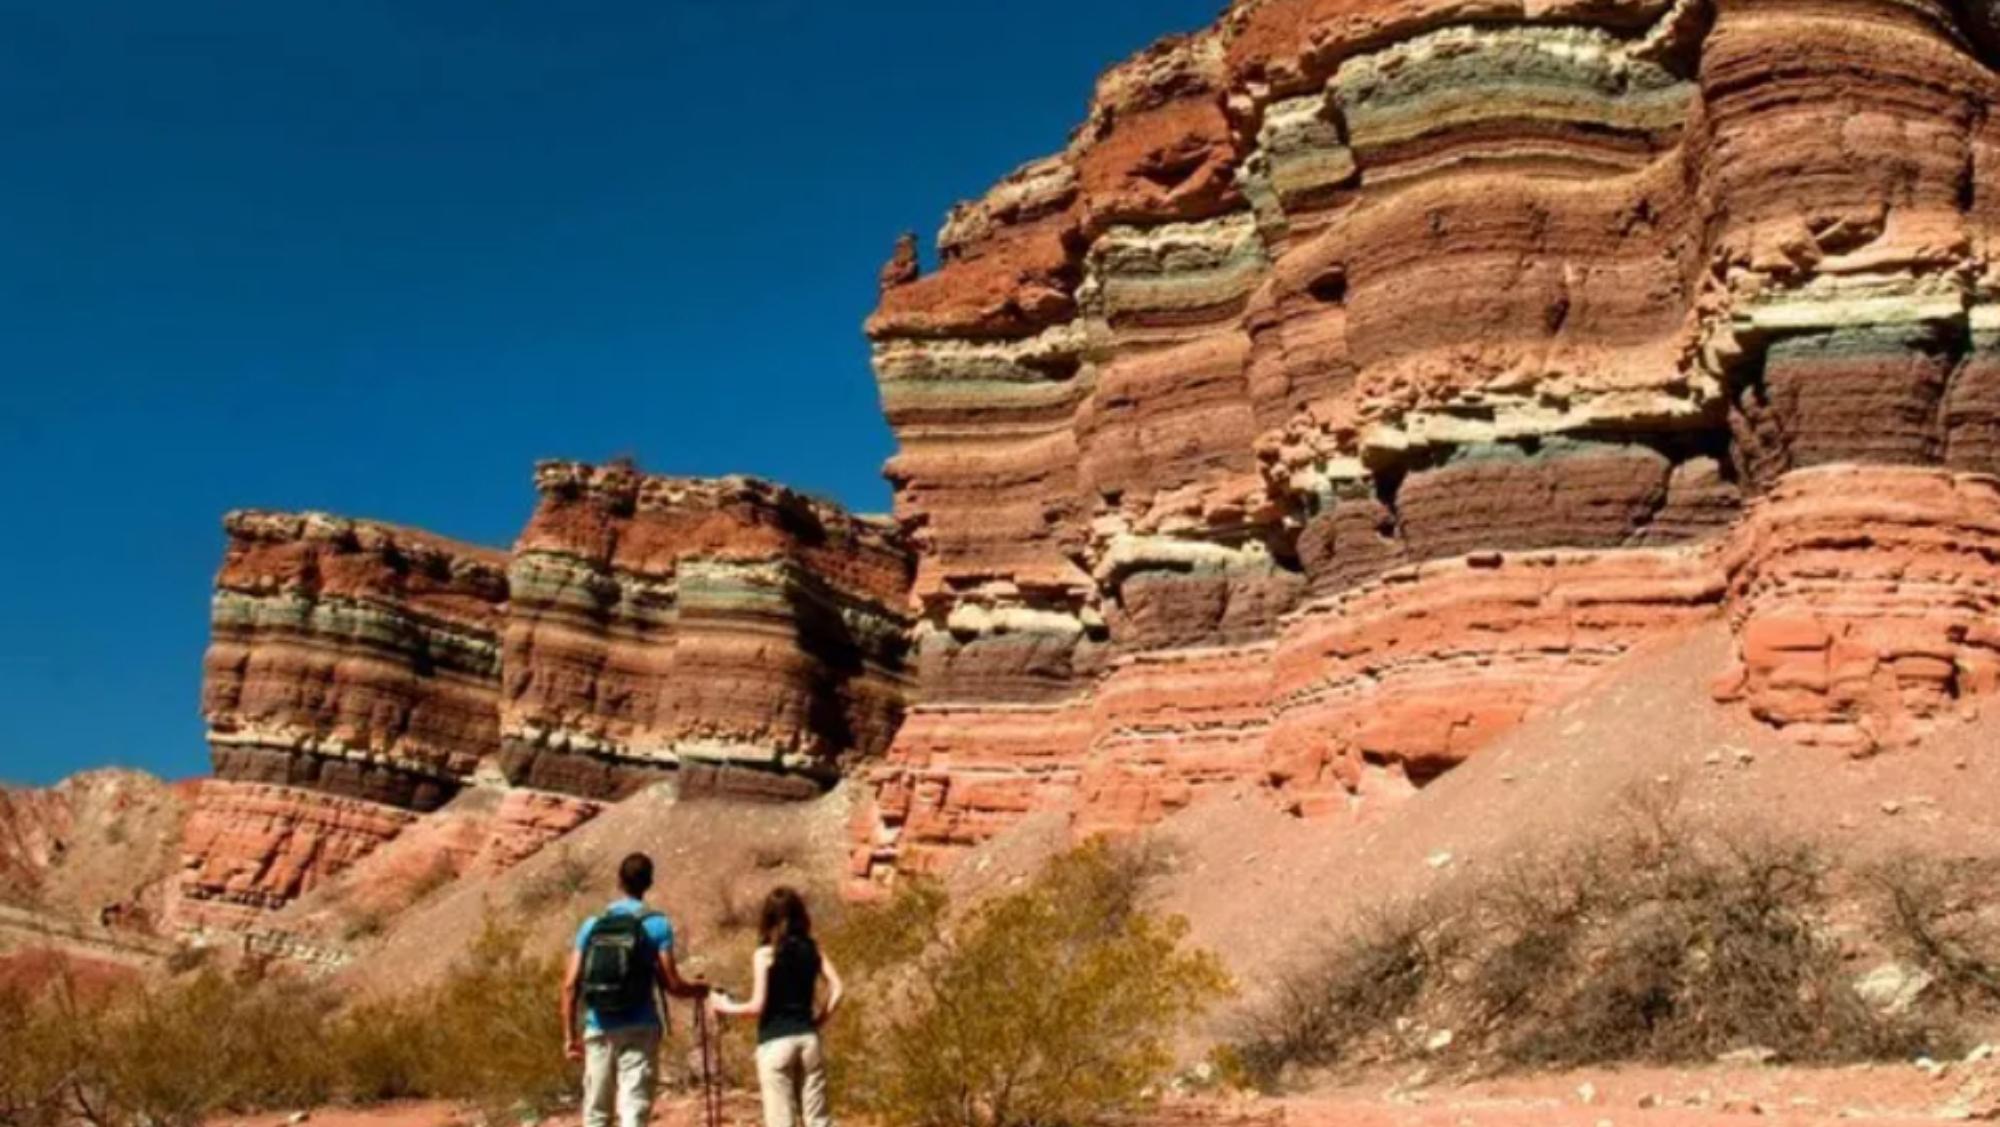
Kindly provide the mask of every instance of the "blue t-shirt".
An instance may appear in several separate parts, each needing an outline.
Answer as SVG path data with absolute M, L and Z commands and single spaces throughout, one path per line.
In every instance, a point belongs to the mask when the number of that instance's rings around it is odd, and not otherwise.
M 599 1014 L 595 1007 L 585 1004 L 584 1027 L 586 1033 L 597 1033 L 644 1026 L 661 1026 L 661 1021 L 654 996 L 650 991 L 644 1003 L 635 1009 Z M 613 902 L 605 912 L 627 915 L 645 914 L 643 929 L 659 954 L 671 953 L 674 945 L 674 933 L 670 921 L 662 914 L 649 911 L 641 901 L 628 898 Z M 581 953 L 586 947 L 596 916 L 583 922 L 576 936 L 575 949 Z

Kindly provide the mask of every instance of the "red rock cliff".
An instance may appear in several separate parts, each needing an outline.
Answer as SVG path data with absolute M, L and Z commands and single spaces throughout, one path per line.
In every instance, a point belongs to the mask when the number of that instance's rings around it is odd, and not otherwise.
M 1992 242 L 1999 229 L 1995 73 L 1953 8 L 1923 0 L 1596 1 L 1238 0 L 1213 29 L 1164 42 L 1106 74 L 1072 142 L 950 213 L 928 276 L 902 247 L 869 327 L 881 396 L 901 449 L 889 466 L 898 516 L 917 549 L 916 705 L 874 778 L 875 803 L 857 826 L 856 877 L 935 868 L 1033 808 L 1069 809 L 1082 829 L 1142 825 L 1213 785 L 1256 786 L 1303 814 L 1350 817 L 1418 786 L 1650 639 L 1726 610 L 1741 634 L 1741 665 L 1717 689 L 1798 738 L 1870 751 L 1911 738 L 1994 687 L 2000 437 Z

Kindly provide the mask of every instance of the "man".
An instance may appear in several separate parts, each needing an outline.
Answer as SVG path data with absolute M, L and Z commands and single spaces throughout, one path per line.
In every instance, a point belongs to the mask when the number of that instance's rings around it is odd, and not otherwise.
M 561 999 L 566 1055 L 584 1062 L 584 1127 L 609 1127 L 615 1102 L 620 1127 L 645 1127 L 650 1115 L 664 1015 L 657 998 L 659 988 L 676 997 L 703 998 L 709 991 L 708 983 L 683 979 L 676 964 L 672 923 L 662 914 L 648 910 L 643 900 L 653 883 L 653 863 L 648 856 L 634 852 L 619 866 L 618 883 L 623 894 L 602 915 L 583 921 L 568 963 Z M 583 1003 L 582 1035 L 579 1039 L 578 1006 Z

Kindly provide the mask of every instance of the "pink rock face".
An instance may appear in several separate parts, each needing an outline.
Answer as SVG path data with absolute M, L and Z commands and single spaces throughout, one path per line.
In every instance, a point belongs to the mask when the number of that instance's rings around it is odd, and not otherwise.
M 38 899 L 50 869 L 59 862 L 75 830 L 75 807 L 64 789 L 0 788 L 0 902 L 31 903 Z
M 1936 546 L 1982 543 L 1978 475 L 2000 471 L 2000 307 L 1993 304 L 1997 77 L 1946 6 L 1853 0 L 1818 5 L 1618 3 L 1239 0 L 1210 31 L 1166 41 L 1106 74 L 1072 143 L 951 212 L 934 274 L 890 287 L 869 326 L 879 387 L 900 448 L 889 466 L 898 516 L 916 549 L 915 700 L 856 825 L 855 876 L 934 868 L 1033 810 L 1067 810 L 1081 831 L 1144 825 L 1214 786 L 1252 787 L 1304 815 L 1341 815 L 1418 786 L 1649 640 L 1726 610 L 1744 631 L 1745 665 L 1720 688 L 1799 738 L 1872 747 L 1908 738 L 1991 681 L 1981 549 Z M 1931 485 L 1855 483 L 1875 507 L 1829 517 L 1807 479 L 1829 467 L 1908 467 Z
M 46 914 L 64 922 L 142 932 L 157 931 L 191 790 L 187 784 L 169 784 L 139 771 L 103 769 L 80 773 L 47 788 L 0 787 L 0 904 Z
M 264 913 L 285 905 L 360 861 L 415 822 L 418 814 L 387 805 L 296 788 L 215 779 L 204 783 L 185 830 L 182 879 L 169 922 L 182 931 L 220 931 L 248 929 Z
M 1738 627 L 1740 665 L 1719 681 L 1719 696 L 1746 701 L 1753 713 L 1802 742 L 1840 746 L 1861 755 L 1910 742 L 2000 688 L 2000 480 L 1933 470 L 1872 467 L 1833 467 L 1790 475 L 1754 506 L 1734 547 L 1732 611 Z
M 588 822 L 602 810 L 601 804 L 568 796 L 515 789 L 508 792 L 491 820 L 487 833 L 470 868 L 485 873 L 504 872 L 537 853 L 545 846 Z

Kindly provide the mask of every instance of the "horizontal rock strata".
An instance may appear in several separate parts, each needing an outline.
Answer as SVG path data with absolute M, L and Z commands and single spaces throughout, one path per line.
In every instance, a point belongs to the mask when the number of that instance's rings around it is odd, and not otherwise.
M 238 512 L 225 519 L 230 544 L 216 582 L 202 703 L 218 778 L 304 788 L 421 811 L 447 802 L 497 742 L 498 630 L 507 595 L 505 555 L 387 526 L 323 516 Z
M 1548 4 L 1238 0 L 1212 29 L 1161 43 L 1106 74 L 1072 142 L 951 212 L 928 275 L 902 245 L 869 328 L 882 400 L 900 447 L 889 467 L 898 516 L 916 548 L 915 708 L 873 778 L 874 802 L 856 823 L 856 878 L 935 868 L 1034 809 L 1067 809 L 1083 831 L 1143 825 L 1214 785 L 1259 787 L 1303 815 L 1336 816 L 1419 785 L 1648 640 L 1725 610 L 1743 633 L 1744 667 L 1719 688 L 1797 738 L 1870 750 L 1900 741 L 1987 687 L 1982 477 L 2000 470 L 1992 244 L 1998 219 L 1991 31 L 1926 0 Z M 1916 476 L 1830 482 L 1818 467 L 1903 467 Z M 1837 559 L 1814 537 L 1856 539 Z M 1823 492 L 1859 489 L 1844 511 Z
M 1790 475 L 1755 506 L 1735 550 L 1733 614 L 1738 628 L 1740 665 L 1718 680 L 1718 696 L 1747 702 L 1753 713 L 1801 741 L 1865 752 L 1915 741 L 1934 724 L 2000 688 L 2000 479 L 1921 469 L 1840 466 Z
M 419 815 L 393 806 L 293 787 L 217 779 L 205 782 L 187 822 L 183 846 L 182 876 L 170 923 L 183 932 L 250 930 L 269 911 L 281 908 L 369 855 L 418 820 Z
M 408 529 L 317 514 L 231 513 L 228 546 L 216 583 L 203 693 L 215 778 L 202 791 L 187 829 L 177 919 L 188 930 L 252 930 L 271 912 L 324 885 L 408 830 L 417 835 L 384 866 L 377 898 L 390 903 L 440 869 L 499 871 L 595 815 L 600 803 L 667 778 L 683 793 L 786 800 L 820 794 L 850 762 L 881 753 L 902 716 L 910 559 L 893 528 L 751 479 L 704 481 L 647 476 L 628 467 L 546 463 L 536 470 L 542 503 L 511 553 L 472 547 Z M 455 798 L 500 790 L 487 812 L 470 819 Z M 423 830 L 423 817 L 452 805 L 450 824 Z
M 788 797 L 814 794 L 838 777 L 843 761 L 880 753 L 900 720 L 908 559 L 889 529 L 781 489 L 745 479 L 702 482 L 643 476 L 625 469 L 550 463 L 537 472 L 543 500 L 517 545 L 510 571 L 512 598 L 505 635 L 502 767 L 512 782 L 597 798 L 618 798 L 664 772 L 679 772 L 684 789 Z

